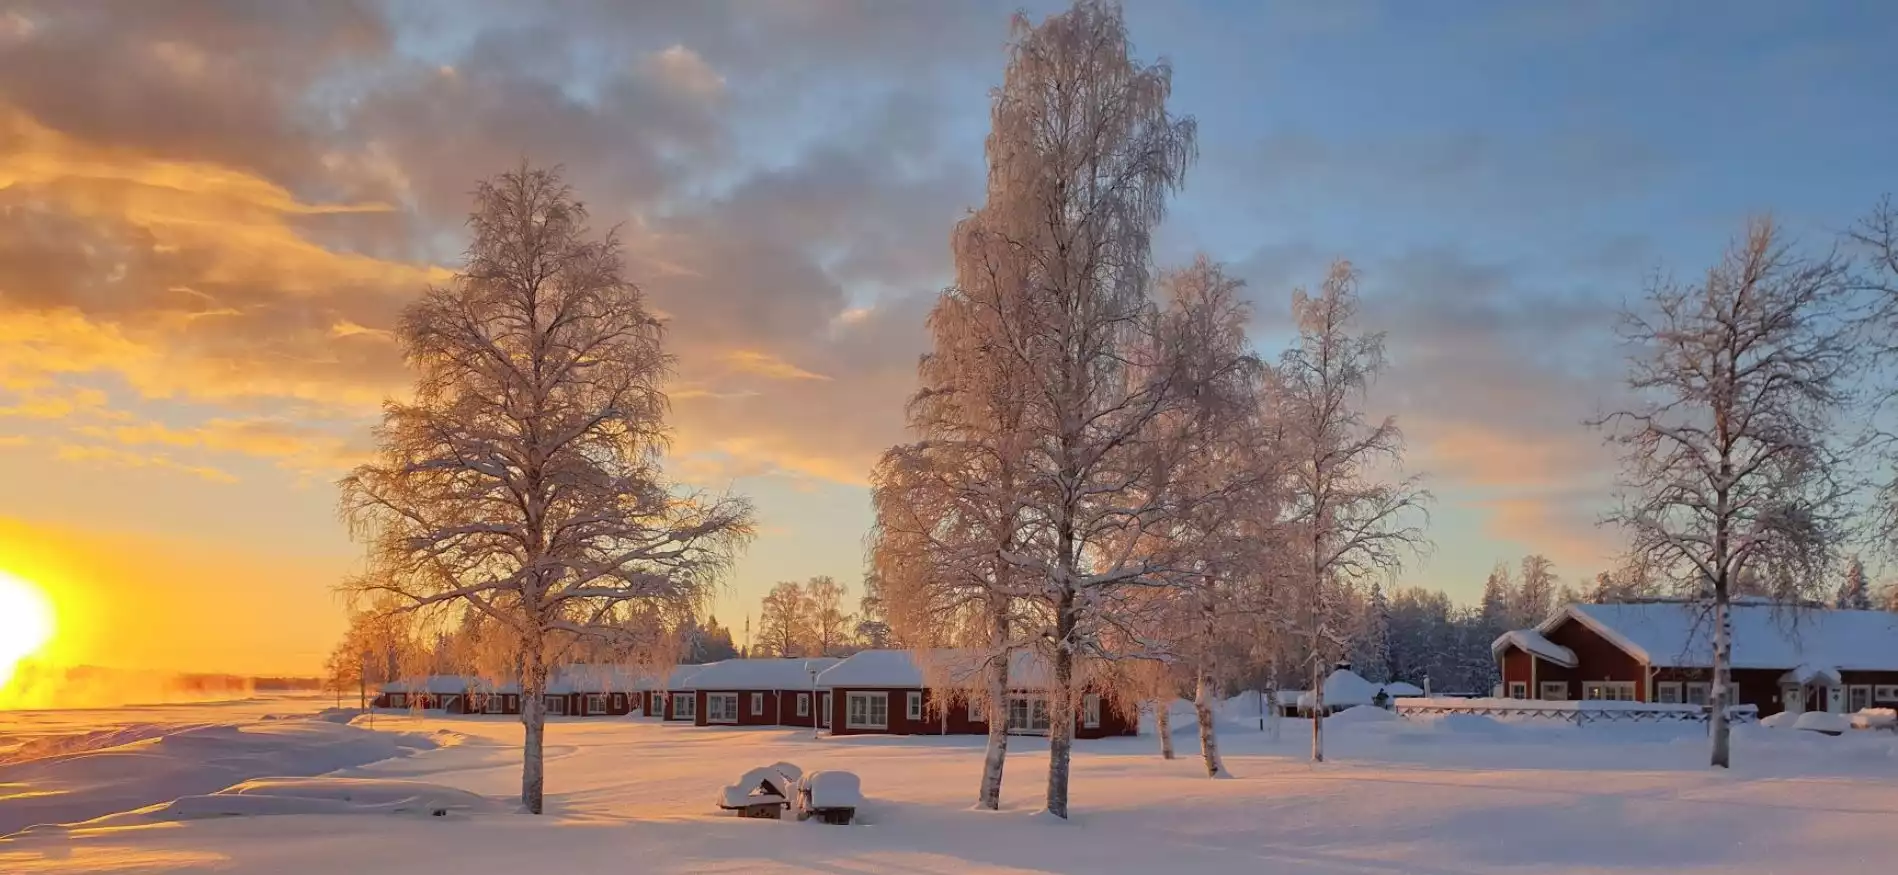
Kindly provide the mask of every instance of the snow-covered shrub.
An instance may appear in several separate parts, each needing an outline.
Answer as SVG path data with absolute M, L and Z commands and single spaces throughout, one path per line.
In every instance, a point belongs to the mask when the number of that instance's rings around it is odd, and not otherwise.
M 1822 733 L 1830 735 L 1838 735 L 1852 728 L 1851 721 L 1843 715 L 1819 711 L 1814 711 L 1800 714 L 1794 724 L 1795 729 Z

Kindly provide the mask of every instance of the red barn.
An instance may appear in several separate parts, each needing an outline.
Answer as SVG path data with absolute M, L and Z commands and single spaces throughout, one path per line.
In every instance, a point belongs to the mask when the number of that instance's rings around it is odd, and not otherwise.
M 989 723 L 979 694 L 939 703 L 939 691 L 932 689 L 911 651 L 879 650 L 859 652 L 819 675 L 819 683 L 828 693 L 825 711 L 833 735 L 884 734 L 987 734 Z M 1003 714 L 1011 733 L 1044 734 L 1049 730 L 1050 711 L 1043 663 L 1033 653 L 1017 652 L 1011 660 L 1007 714 Z M 1076 710 L 1075 737 L 1084 739 L 1137 734 L 1136 717 L 1122 712 L 1096 690 L 1085 691 Z M 968 670 L 950 672 L 973 679 L 980 676 L 973 656 L 943 651 L 936 658 L 969 661 Z
M 1658 599 L 1631 603 L 1569 605 L 1535 628 L 1506 632 L 1491 645 L 1502 675 L 1501 693 L 1509 698 L 1552 700 L 1611 700 L 1701 704 L 1711 700 L 1711 608 L 1683 601 Z M 1762 600 L 1738 600 L 1732 609 L 1731 704 L 1753 705 L 1763 717 L 1783 710 L 1849 712 L 1866 707 L 1898 707 L 1898 615 L 1879 611 L 1851 611 L 1771 604 Z
M 729 660 L 704 666 L 690 677 L 695 699 L 695 725 L 810 726 L 814 711 L 815 676 L 839 662 L 833 658 L 794 659 L 743 659 Z

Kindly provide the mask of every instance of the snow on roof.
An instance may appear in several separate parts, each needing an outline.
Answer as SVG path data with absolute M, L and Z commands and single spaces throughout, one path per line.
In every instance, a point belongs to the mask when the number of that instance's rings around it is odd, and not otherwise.
M 700 690 L 779 690 L 808 689 L 813 685 L 812 672 L 820 673 L 841 661 L 835 658 L 818 658 L 806 659 L 793 658 L 789 659 L 735 659 L 704 666 L 690 678 L 692 688 Z
M 637 666 L 608 664 L 575 664 L 557 667 L 548 681 L 548 692 L 556 694 L 580 692 L 623 692 L 646 689 L 641 683 L 650 683 L 651 670 Z
M 1880 611 L 1847 611 L 1747 602 L 1732 606 L 1732 667 L 1746 669 L 1786 669 L 1800 665 L 1843 670 L 1898 670 L 1898 615 Z M 1677 602 L 1573 605 L 1543 624 L 1538 631 L 1547 632 L 1571 617 L 1654 667 L 1703 667 L 1711 664 L 1712 618 L 1709 606 Z
M 466 692 L 472 684 L 469 678 L 451 675 L 432 675 L 424 677 L 405 679 L 384 684 L 381 689 L 385 692 L 414 692 L 434 694 L 458 694 Z
M 1378 687 L 1349 669 L 1342 668 L 1334 670 L 1324 681 L 1323 688 L 1324 700 L 1327 707 L 1345 707 L 1372 703 L 1379 691 Z M 1310 706 L 1311 693 L 1300 694 L 1300 706 Z
M 819 674 L 818 685 L 823 688 L 856 687 L 883 688 L 921 688 L 930 684 L 930 679 L 925 677 L 925 665 L 918 662 L 916 651 L 885 649 L 860 651 Z M 981 670 L 987 661 L 983 652 L 972 650 L 937 649 L 923 652 L 923 660 L 929 668 L 940 669 L 951 685 L 959 687 L 981 683 Z M 1030 650 L 1017 650 L 1010 653 L 1009 670 L 1009 686 L 1018 689 L 1046 687 L 1049 679 L 1048 663 L 1040 654 Z M 1077 660 L 1076 673 L 1077 683 L 1085 678 L 1087 668 Z
M 1572 668 L 1576 666 L 1577 660 L 1572 650 L 1549 640 L 1535 629 L 1523 629 L 1506 632 L 1492 643 L 1492 653 L 1498 653 L 1509 646 L 1513 646 L 1561 666 Z
M 1406 682 L 1397 681 L 1385 684 L 1382 689 L 1389 698 L 1422 696 L 1424 692 L 1422 688 Z

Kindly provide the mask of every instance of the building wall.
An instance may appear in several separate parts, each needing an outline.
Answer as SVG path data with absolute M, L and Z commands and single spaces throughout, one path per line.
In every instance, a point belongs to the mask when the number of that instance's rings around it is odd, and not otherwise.
M 946 715 L 935 711 L 936 699 L 931 691 L 915 688 L 885 688 L 839 687 L 831 690 L 831 735 L 984 735 L 990 730 L 987 721 L 970 720 L 967 702 L 949 703 Z M 1075 738 L 1088 739 L 1137 734 L 1137 714 L 1124 714 L 1110 702 L 1102 700 L 1100 726 L 1094 727 L 1084 726 L 1077 706 Z M 849 697 L 852 693 L 888 696 L 888 729 L 850 728 L 847 720 Z M 912 720 L 909 715 L 908 698 L 911 692 L 922 693 L 922 718 Z
M 1501 655 L 1500 670 L 1503 696 L 1509 696 L 1510 683 L 1522 683 L 1530 698 L 1535 697 L 1535 687 L 1532 672 L 1531 662 L 1535 657 L 1512 644 L 1505 647 Z
M 674 707 L 673 694 L 677 693 L 691 695 L 690 691 L 677 690 L 679 691 L 668 691 L 664 694 L 664 698 L 662 703 L 663 711 L 663 719 L 669 721 L 676 721 L 684 719 L 677 714 Z
M 768 726 L 778 725 L 778 690 L 701 690 L 696 693 L 696 715 L 694 723 L 699 726 L 715 725 Z M 707 698 L 712 694 L 736 694 L 738 699 L 738 718 L 735 723 L 723 722 L 714 724 L 708 722 Z M 753 694 L 762 695 L 763 701 L 761 711 L 755 714 L 751 706 Z

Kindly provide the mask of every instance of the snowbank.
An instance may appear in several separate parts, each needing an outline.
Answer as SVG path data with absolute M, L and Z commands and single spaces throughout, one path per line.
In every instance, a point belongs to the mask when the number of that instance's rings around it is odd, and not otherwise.
M 310 778 L 270 778 L 247 781 L 212 794 L 186 796 L 154 806 L 89 822 L 92 826 L 117 825 L 130 822 L 173 821 L 220 817 L 301 814 L 399 814 L 438 816 L 494 809 L 492 801 L 473 793 L 426 782 L 359 778 L 314 777 Z
M 863 806 L 864 800 L 859 777 L 852 772 L 833 770 L 812 772 L 803 784 L 808 793 L 809 806 L 814 809 L 833 808 L 858 808 Z
M 1851 726 L 1856 729 L 1898 729 L 1898 711 L 1890 708 L 1868 708 L 1851 715 Z
M 1771 729 L 1792 728 L 1800 715 L 1790 712 L 1782 711 L 1761 719 L 1759 722 L 1761 726 Z
M 251 779 L 268 776 L 298 777 L 311 776 L 440 747 L 460 739 L 451 733 L 381 732 L 323 721 L 296 719 L 241 725 L 200 725 L 128 743 L 0 766 L 0 786 L 10 785 L 7 803 L 0 806 L 0 836 L 37 824 L 73 823 L 183 797 L 210 794 Z
M 1814 711 L 1800 714 L 1793 725 L 1796 729 L 1835 735 L 1851 729 L 1851 721 L 1843 715 L 1819 711 Z
M 1359 705 L 1347 708 L 1326 718 L 1327 725 L 1347 725 L 1369 723 L 1390 723 L 1401 719 L 1391 711 L 1371 705 Z

